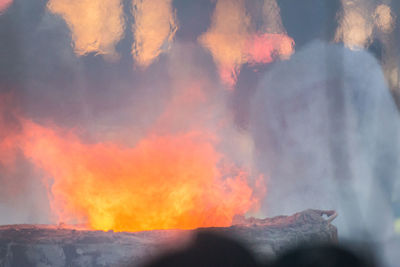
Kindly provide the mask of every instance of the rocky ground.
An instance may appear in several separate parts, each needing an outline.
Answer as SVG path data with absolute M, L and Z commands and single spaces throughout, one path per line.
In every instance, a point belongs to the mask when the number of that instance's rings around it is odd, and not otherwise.
M 272 257 L 293 246 L 304 243 L 319 242 L 337 242 L 337 228 L 330 223 L 336 216 L 335 212 L 331 211 L 308 210 L 289 216 L 281 216 L 273 218 L 261 219 L 236 217 L 231 227 L 220 227 L 190 230 L 159 230 L 133 233 L 127 232 L 112 232 L 77 230 L 64 226 L 34 225 L 16 225 L 0 226 L 0 267 L 49 266 L 55 267 L 74 266 L 123 266 L 129 263 L 138 265 L 148 258 L 166 250 L 184 245 L 198 231 L 210 231 L 228 235 L 239 240 L 248 246 L 258 258 Z

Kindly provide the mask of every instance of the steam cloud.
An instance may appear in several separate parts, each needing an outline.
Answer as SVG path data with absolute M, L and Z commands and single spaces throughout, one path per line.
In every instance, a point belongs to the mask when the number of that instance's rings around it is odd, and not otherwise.
M 13 0 L 1 0 L 0 3 L 0 15 L 3 12 L 12 4 Z
M 258 166 L 271 178 L 268 184 L 269 192 L 265 200 L 264 211 L 272 216 L 283 212 L 289 214 L 301 209 L 326 207 L 337 210 L 340 215 L 337 220 L 340 236 L 357 240 L 381 241 L 389 239 L 393 234 L 393 219 L 392 201 L 399 198 L 399 136 L 400 124 L 398 111 L 388 89 L 380 66 L 374 57 L 364 51 L 354 52 L 335 45 L 329 45 L 319 41 L 315 41 L 296 53 L 290 62 L 280 62 L 264 77 L 255 94 L 252 109 L 251 131 L 256 145 Z

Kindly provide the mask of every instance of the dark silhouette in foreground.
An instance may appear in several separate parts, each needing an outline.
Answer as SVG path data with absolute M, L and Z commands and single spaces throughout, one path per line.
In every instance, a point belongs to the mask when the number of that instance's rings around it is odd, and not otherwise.
M 374 260 L 365 258 L 337 245 L 331 244 L 324 244 L 318 245 L 297 248 L 289 251 L 280 256 L 270 267 L 290 267 L 294 266 L 301 267 L 371 267 L 377 266 L 374 262 Z
M 183 266 L 202 266 L 206 267 L 219 266 L 246 266 L 293 267 L 291 266 L 306 267 L 376 267 L 373 257 L 364 257 L 336 244 L 327 244 L 312 245 L 306 244 L 287 251 L 280 255 L 273 261 L 267 261 L 263 264 L 257 261 L 252 253 L 244 246 L 237 241 L 226 236 L 205 231 L 201 231 L 197 235 L 194 240 L 188 247 L 181 250 L 168 253 L 147 263 L 144 267 L 151 267 L 172 266 L 176 267 Z
M 182 250 L 163 255 L 159 258 L 147 263 L 145 267 L 178 266 L 207 266 L 211 267 L 224 266 L 245 266 L 250 267 L 255 266 L 259 266 L 251 252 L 244 246 L 235 240 L 234 240 L 222 235 L 204 231 L 199 231 L 191 245 Z

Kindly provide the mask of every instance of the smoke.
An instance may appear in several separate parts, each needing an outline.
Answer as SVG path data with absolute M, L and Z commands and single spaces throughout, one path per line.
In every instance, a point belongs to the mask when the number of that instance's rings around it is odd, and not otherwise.
M 219 186 L 238 191 L 244 187 L 243 200 L 238 193 L 232 195 L 243 204 L 229 213 L 244 212 L 250 205 L 257 202 L 266 191 L 259 179 L 260 171 L 268 185 L 268 192 L 261 209 L 256 215 L 262 216 L 296 212 L 308 208 L 337 209 L 340 215 L 337 220 L 340 236 L 356 238 L 367 232 L 372 238 L 381 239 L 391 235 L 393 217 L 392 204 L 399 203 L 400 195 L 398 152 L 398 115 L 378 62 L 365 51 L 350 51 L 342 47 L 316 42 L 294 52 L 294 40 L 282 21 L 277 2 L 273 0 L 257 1 L 208 1 L 203 5 L 198 1 L 107 1 L 15 0 L 0 11 L 0 87 L 2 98 L 0 105 L 0 199 L 1 223 L 20 223 L 57 222 L 52 201 L 56 188 L 76 173 L 96 176 L 98 167 L 111 167 L 110 176 L 125 176 L 131 169 L 139 172 L 143 169 L 131 162 L 140 159 L 143 151 L 147 159 L 156 158 L 155 140 L 173 140 L 166 154 L 181 150 L 176 157 L 166 158 L 162 170 L 170 174 L 169 164 L 179 169 L 192 154 L 201 159 L 194 169 L 203 164 L 221 172 Z M 367 47 L 378 32 L 386 36 L 395 33 L 394 19 L 387 6 L 363 4 L 354 0 L 360 7 L 346 5 L 340 17 L 337 38 L 353 49 Z M 27 153 L 27 129 L 36 128 L 56 135 L 46 140 L 47 147 L 54 149 L 57 158 L 39 145 L 42 135 L 36 135 Z M 109 155 L 112 151 L 136 166 L 120 170 L 121 161 Z M 207 137 L 200 145 L 187 135 L 193 131 Z M 398 78 L 393 71 L 398 64 L 392 60 L 387 76 Z M 101 149 L 103 164 L 97 165 L 95 155 Z M 107 182 L 104 191 L 113 185 L 108 176 L 99 176 Z M 319 26 L 310 21 L 310 32 L 318 32 Z M 178 176 L 178 184 L 186 185 L 186 176 Z M 63 179 L 53 188 L 55 178 L 60 172 Z M 304 43 L 309 36 L 301 28 L 296 36 L 305 36 Z M 81 158 L 84 163 L 80 165 L 72 160 Z M 150 137 L 150 146 L 141 145 Z M 321 11 L 317 17 L 327 14 Z M 143 193 L 136 188 L 132 192 Z
M 0 15 L 3 12 L 12 4 L 13 0 L 1 0 L 0 3 Z
M 178 22 L 172 3 L 163 1 L 163 9 L 154 10 L 146 1 L 139 2 L 125 1 L 90 2 L 34 1 L 16 0 L 0 18 L 1 49 L 1 95 L 11 92 L 12 97 L 5 99 L 1 115 L 7 116 L 15 111 L 17 115 L 3 123 L 4 129 L 17 129 L 2 133 L 0 145 L 1 161 L 1 179 L 3 195 L 1 207 L 9 216 L 1 218 L 1 223 L 83 222 L 97 229 L 149 229 L 153 227 L 190 227 L 210 225 L 229 225 L 231 217 L 237 213 L 243 213 L 256 206 L 264 191 L 258 173 L 252 171 L 250 159 L 242 157 L 250 155 L 248 137 L 238 133 L 235 129 L 225 102 L 228 95 L 221 84 L 212 58 L 197 42 L 196 38 L 190 41 L 177 40 L 171 45 Z M 166 224 L 124 226 L 118 218 L 135 218 L 116 208 L 125 209 L 121 203 L 127 199 L 114 197 L 118 190 L 126 196 L 141 195 L 152 183 L 152 176 L 157 187 L 171 190 L 158 195 L 167 197 L 175 189 L 186 193 L 199 177 L 193 196 L 174 204 L 165 200 L 165 204 L 175 208 L 180 205 L 192 207 L 185 214 L 191 214 L 196 222 L 178 224 L 172 219 Z M 137 179 L 137 183 L 118 187 L 110 191 L 109 185 L 131 175 L 144 174 L 148 169 L 145 164 L 134 163 L 140 159 L 154 160 L 154 174 Z M 97 184 L 104 184 L 102 193 L 87 189 Z M 97 160 L 102 163 L 104 173 L 99 175 Z M 198 166 L 204 166 L 209 172 L 202 176 Z M 104 224 L 94 218 L 108 218 Z M 204 202 L 206 206 L 202 210 L 197 206 Z M 236 149 L 234 142 L 244 144 Z M 98 203 L 102 208 L 96 209 L 94 203 Z M 137 213 L 135 221 L 144 214 Z M 137 207 L 132 207 L 129 212 L 137 211 Z M 201 218 L 214 218 L 208 222 Z M 210 199 L 207 205 L 202 198 Z M 132 59 L 132 43 L 135 50 Z M 196 138 L 197 134 L 208 138 Z M 82 10 L 91 11 L 82 15 Z M 151 207 L 150 202 L 141 201 Z M 32 206 L 23 205 L 28 201 Z M 144 68 L 134 68 L 139 64 Z M 164 171 L 164 176 L 156 174 Z M 172 156 L 162 158 L 163 154 Z
M 57 127 L 71 129 L 85 142 L 93 143 L 98 141 L 117 140 L 122 144 L 131 145 L 137 142 L 149 129 L 161 112 L 170 92 L 169 88 L 164 88 L 162 84 L 169 79 L 165 69 L 165 63 L 152 67 L 146 75 L 133 72 L 133 62 L 123 60 L 112 63 L 97 55 L 100 51 L 82 55 L 77 55 L 69 26 L 60 16 L 51 13 L 47 8 L 47 1 L 30 1 L 16 0 L 0 17 L 0 31 L 1 41 L 0 88 L 2 96 L 9 94 L 1 104 L 2 129 L 0 138 L 2 159 L 1 164 L 1 208 L 7 216 L 1 216 L 1 223 L 24 223 L 55 222 L 51 216 L 47 189 L 42 180 L 46 173 L 33 165 L 24 155 L 18 145 L 18 139 L 21 134 L 20 117 L 31 120 L 45 127 L 53 128 Z M 131 58 L 131 44 L 128 37 L 119 41 L 115 48 L 123 58 Z M 153 80 L 154 76 L 158 76 L 160 80 Z M 18 116 L 12 116 L 17 109 Z M 151 102 L 152 108 L 147 108 Z
M 393 234 L 393 218 L 392 201 L 399 195 L 394 188 L 398 187 L 399 167 L 399 114 L 385 82 L 381 68 L 376 59 L 365 51 L 353 52 L 339 46 L 314 41 L 295 54 L 289 62 L 280 62 L 262 79 L 253 98 L 250 129 L 255 143 L 258 167 L 270 177 L 268 184 L 269 192 L 264 202 L 263 211 L 270 215 L 289 214 L 306 208 L 335 209 L 340 215 L 336 221 L 340 237 L 356 239 L 385 240 Z
M 33 165 L 26 161 L 22 152 L 18 149 L 17 145 L 21 140 L 21 136 L 22 126 L 19 122 L 18 118 L 19 114 L 14 105 L 13 97 L 10 93 L 0 96 L 0 176 L 0 182 L 2 186 L 0 188 L 0 211 L 8 216 L 0 216 L 0 224 L 15 223 L 15 222 L 34 221 L 38 223 L 43 223 L 48 222 L 49 214 L 46 192 L 39 182 L 29 178 L 35 173 Z

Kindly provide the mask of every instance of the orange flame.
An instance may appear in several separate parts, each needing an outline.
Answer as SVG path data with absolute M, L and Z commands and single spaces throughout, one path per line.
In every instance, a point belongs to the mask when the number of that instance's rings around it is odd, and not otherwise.
M 260 179 L 251 182 L 255 184 L 254 190 L 250 186 L 250 177 L 245 171 L 232 164 L 227 157 L 217 150 L 218 140 L 212 127 L 207 127 L 199 118 L 194 125 L 182 128 L 177 131 L 163 131 L 187 121 L 187 117 L 177 118 L 177 114 L 182 113 L 182 108 L 190 114 L 197 113 L 197 108 L 192 113 L 189 107 L 202 106 L 207 102 L 207 96 L 201 83 L 186 87 L 187 82 L 176 84 L 182 91 L 177 93 L 154 126 L 153 133 L 158 132 L 163 134 L 150 134 L 131 147 L 111 142 L 85 143 L 73 132 L 41 125 L 24 118 L 9 97 L 0 97 L 0 130 L 5 129 L 9 132 L 0 131 L 0 157 L 0 165 L 15 166 L 13 157 L 18 149 L 40 170 L 40 174 L 46 174 L 42 181 L 48 190 L 50 205 L 57 221 L 69 224 L 85 224 L 89 229 L 124 231 L 134 231 L 158 229 L 191 229 L 199 227 L 230 226 L 234 215 L 257 209 L 265 192 Z M 10 132 L 10 122 L 4 120 L 11 115 L 17 129 Z
M 218 144 L 215 128 L 220 118 L 213 113 L 212 99 L 203 88 L 208 88 L 208 81 L 195 82 L 180 73 L 174 84 L 174 93 L 164 111 L 156 121 L 151 134 L 139 141 L 132 147 L 110 142 L 84 143 L 76 134 L 52 127 L 46 127 L 16 115 L 20 125 L 17 133 L 0 137 L 0 164 L 13 165 L 15 151 L 19 150 L 36 166 L 48 175 L 42 179 L 48 190 L 51 207 L 59 222 L 86 224 L 90 229 L 124 231 L 134 231 L 158 229 L 191 229 L 199 227 L 230 226 L 234 215 L 243 214 L 258 207 L 261 196 L 265 192 L 259 180 L 255 181 L 257 193 L 249 186 L 250 178 L 247 172 L 235 166 L 216 148 Z M 124 24 L 121 0 L 49 0 L 48 5 L 49 10 L 62 16 L 71 30 L 75 51 L 79 55 L 94 52 L 112 56 L 116 54 L 115 45 L 122 37 Z M 221 59 L 214 55 L 221 67 L 221 72 L 228 69 L 231 74 L 239 70 L 240 65 L 246 63 L 254 64 L 270 62 L 274 53 L 289 55 L 292 51 L 291 39 L 278 33 L 271 33 L 258 35 L 236 22 L 232 32 L 230 26 L 222 35 L 219 28 L 205 35 L 203 40 Z M 171 0 L 132 0 L 135 23 L 133 30 L 135 41 L 132 51 L 136 63 L 144 67 L 152 63 L 171 43 L 177 28 L 175 13 Z M 225 49 L 231 33 L 240 39 L 237 46 Z M 2 110 L 0 100 L 0 115 L 9 112 L 10 108 Z M 0 116 L 0 131 L 5 124 Z
M 50 174 L 54 181 L 45 180 L 53 196 L 52 207 L 60 220 L 68 223 L 78 220 L 78 222 L 87 221 L 90 227 L 94 229 L 124 231 L 134 231 L 156 229 L 169 229 L 173 228 L 186 229 L 211 226 L 229 226 L 234 215 L 244 213 L 257 204 L 252 191 L 247 182 L 248 176 L 241 170 L 233 178 L 219 166 L 223 157 L 214 148 L 214 138 L 206 134 L 192 132 L 175 136 L 153 136 L 141 141 L 133 148 L 123 148 L 111 143 L 85 144 L 72 134 L 59 135 L 53 130 L 44 128 L 31 122 L 25 122 L 25 130 L 27 134 L 22 146 L 25 153 L 35 164 Z

